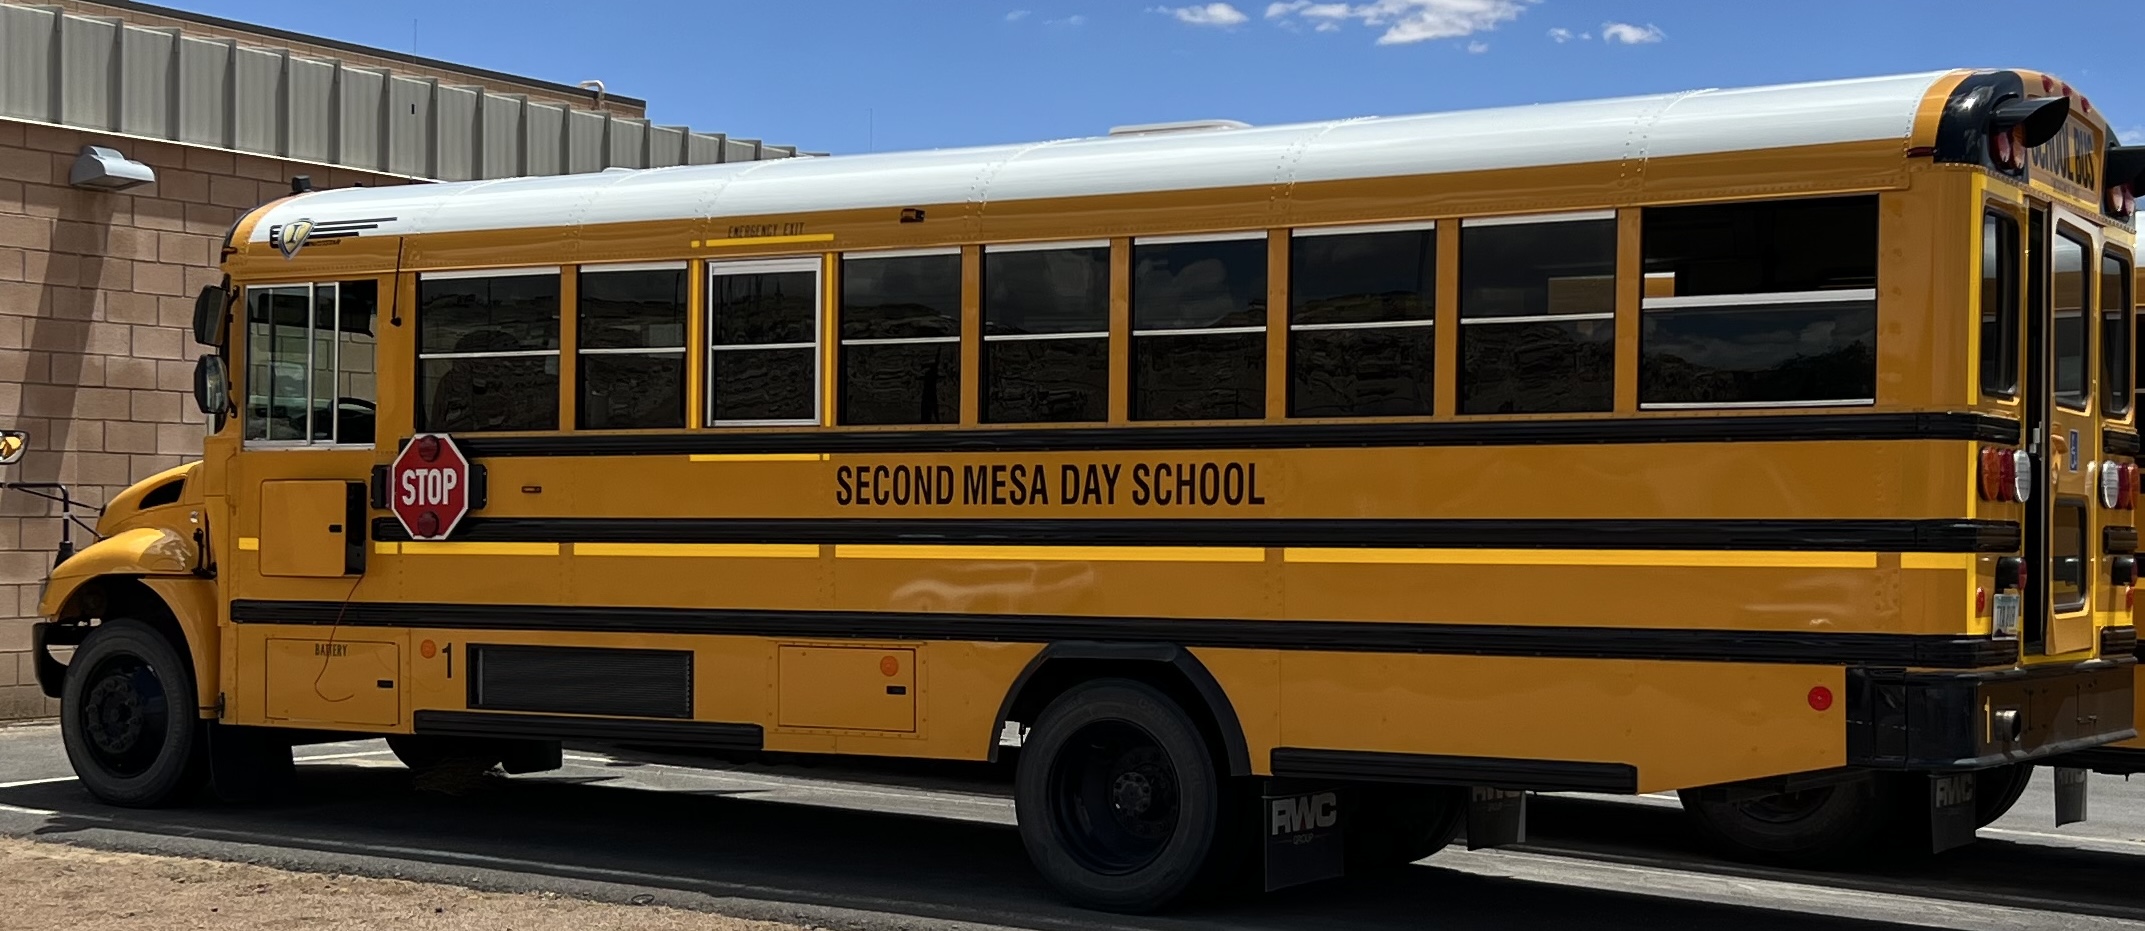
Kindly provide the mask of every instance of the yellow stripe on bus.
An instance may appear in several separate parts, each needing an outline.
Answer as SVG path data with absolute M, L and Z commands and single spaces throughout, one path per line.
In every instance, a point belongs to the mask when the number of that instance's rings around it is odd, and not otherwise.
M 1775 551 L 1578 550 L 1321 548 L 1286 548 L 1283 553 L 1285 562 L 1319 564 L 1390 564 L 1576 566 L 1727 567 L 1876 569 L 1878 554 Z
M 498 543 L 439 541 L 407 541 L 399 544 L 401 554 L 410 555 L 514 556 L 559 556 L 562 548 L 560 543 Z
M 835 239 L 833 233 L 777 236 L 729 238 L 692 241 L 693 248 L 714 248 L 753 245 L 777 245 L 803 243 L 830 242 Z
M 823 453 L 769 453 L 767 454 L 690 454 L 689 459 L 693 462 L 775 462 L 798 461 L 828 461 L 832 455 Z
M 822 552 L 819 544 L 681 544 L 659 543 L 576 543 L 572 553 L 577 556 L 628 557 L 723 557 L 746 558 L 818 558 Z
M 1962 553 L 1902 553 L 1901 558 L 1901 565 L 1903 569 L 1924 570 L 1948 570 L 1971 571 L 1976 567 L 1977 555 Z
M 910 545 L 852 544 L 836 546 L 837 558 L 884 559 L 958 559 L 996 561 L 1134 561 L 1201 562 L 1263 562 L 1266 557 L 1264 548 L 1245 547 L 1056 546 Z
M 258 551 L 260 548 L 260 540 L 256 537 L 239 537 L 237 540 L 237 546 L 240 551 Z

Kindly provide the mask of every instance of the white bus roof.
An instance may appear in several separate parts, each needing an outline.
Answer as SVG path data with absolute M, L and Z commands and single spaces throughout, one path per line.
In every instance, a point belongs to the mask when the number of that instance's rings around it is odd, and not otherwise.
M 252 241 L 266 242 L 271 227 L 306 218 L 320 223 L 379 222 L 366 235 L 406 235 L 733 217 L 1143 193 L 1568 165 L 1910 138 L 1927 96 L 1952 71 L 1917 74 L 1339 121 L 1081 138 L 1017 145 L 788 159 L 576 175 L 317 191 L 279 203 L 252 230 Z

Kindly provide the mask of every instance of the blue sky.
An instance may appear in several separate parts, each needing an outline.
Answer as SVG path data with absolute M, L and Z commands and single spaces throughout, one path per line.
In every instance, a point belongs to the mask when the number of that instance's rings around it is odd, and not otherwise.
M 600 77 L 613 92 L 647 99 L 657 121 L 838 153 L 1023 141 L 1099 133 L 1120 124 L 1217 117 L 1263 123 L 1391 114 L 1962 67 L 2024 67 L 2053 72 L 2082 90 L 2130 142 L 2145 141 L 2145 91 L 2130 52 L 2138 0 L 2062 0 L 2031 16 L 2014 0 L 1377 0 L 1361 3 L 1066 0 L 397 0 L 163 0 L 195 11 L 566 83 Z

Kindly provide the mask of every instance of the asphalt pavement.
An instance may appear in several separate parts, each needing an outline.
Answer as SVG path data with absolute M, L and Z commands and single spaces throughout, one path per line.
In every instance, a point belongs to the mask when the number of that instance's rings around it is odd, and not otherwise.
M 94 802 L 72 779 L 54 726 L 0 727 L 0 833 L 107 848 L 239 860 L 289 868 L 439 881 L 497 890 L 543 890 L 618 902 L 655 903 L 859 931 L 966 928 L 1506 929 L 1514 927 L 1808 929 L 2145 929 L 2145 782 L 2094 776 L 2090 822 L 2057 828 L 2045 772 L 2014 811 L 1967 849 L 1854 873 L 1815 873 L 1728 865 L 1704 851 L 1669 798 L 1537 797 L 1531 806 L 1529 845 L 1497 851 L 1448 850 L 1390 877 L 1307 887 L 1155 917 L 1114 916 L 1074 909 L 1055 898 L 1028 866 L 1002 786 L 929 771 L 895 774 L 780 766 L 700 767 L 661 758 L 624 759 L 574 748 L 560 772 L 497 780 L 459 795 L 421 791 L 378 740 L 302 747 L 299 797 L 273 806 L 215 805 L 151 811 L 117 809 Z

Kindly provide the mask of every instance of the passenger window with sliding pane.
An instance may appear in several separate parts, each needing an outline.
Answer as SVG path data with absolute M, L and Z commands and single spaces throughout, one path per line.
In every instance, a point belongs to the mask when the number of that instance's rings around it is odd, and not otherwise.
M 1642 226 L 1646 291 L 1642 304 L 1639 386 L 1641 406 L 1652 408 L 1696 408 L 1866 405 L 1876 402 L 1877 199 L 1873 196 L 1849 197 L 1646 209 Z
M 377 281 L 363 280 L 347 282 L 289 285 L 247 289 L 245 440 L 258 445 L 367 445 L 373 442 L 376 365 L 373 328 L 377 307 Z
M 923 254 L 851 255 L 844 258 L 840 280 L 841 384 L 839 421 L 848 425 L 951 424 L 959 421 L 962 258 L 957 249 Z
M 709 422 L 714 425 L 816 424 L 819 416 L 819 258 L 710 267 Z
M 1298 230 L 1291 245 L 1289 286 L 1289 415 L 1295 417 L 1399 416 L 1431 414 L 1435 348 L 1433 324 L 1436 250 L 1435 229 L 1425 225 L 1418 228 Z
M 418 284 L 417 334 L 419 367 L 417 429 L 428 432 L 467 432 L 556 430 L 559 425 L 560 278 L 558 268 L 493 272 L 426 274 Z
M 682 265 L 585 267 L 577 273 L 577 428 L 594 430 L 676 428 L 685 426 L 686 330 L 686 267 Z
M 2053 318 L 2054 388 L 2057 401 L 2062 407 L 2084 411 L 2088 400 L 2088 351 L 2090 336 L 2088 257 L 2092 247 L 2070 232 L 2064 231 L 2055 238 L 2053 254 L 2052 303 Z
M 995 423 L 1098 422 L 1108 418 L 1110 252 L 1106 241 L 986 247 L 983 262 L 982 420 Z
M 1133 246 L 1131 378 L 1130 416 L 1136 420 L 1192 420 L 1257 419 L 1265 416 L 1267 241 L 1264 233 L 1217 237 L 1137 239 Z
M 1468 414 L 1608 411 L 1613 405 L 1616 222 L 1613 212 L 1464 221 L 1461 241 L 1458 411 Z
M 2114 253 L 2104 253 L 2101 264 L 2100 301 L 2102 328 L 2101 342 L 2103 415 L 2117 419 L 2129 413 L 2134 394 L 2133 390 L 2131 326 L 2133 278 L 2129 261 Z

